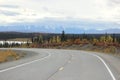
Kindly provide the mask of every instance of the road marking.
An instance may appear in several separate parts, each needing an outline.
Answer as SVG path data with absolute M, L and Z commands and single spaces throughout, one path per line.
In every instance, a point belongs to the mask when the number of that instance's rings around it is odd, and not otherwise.
M 6 69 L 0 70 L 0 73 L 3 72 L 17 68 L 22 67 L 29 64 L 39 61 L 43 60 L 51 56 L 51 54 L 49 53 L 47 54 L 49 55 L 42 58 L 32 61 L 21 64 L 16 66 L 12 67 Z
M 58 69 L 60 70 L 58 71 L 62 71 L 64 68 L 65 67 L 62 67 Z
M 116 79 L 113 74 L 112 72 L 106 63 L 100 56 L 94 54 L 90 54 L 98 58 L 99 60 L 100 58 L 100 61 L 104 64 L 107 69 L 113 80 L 117 80 Z

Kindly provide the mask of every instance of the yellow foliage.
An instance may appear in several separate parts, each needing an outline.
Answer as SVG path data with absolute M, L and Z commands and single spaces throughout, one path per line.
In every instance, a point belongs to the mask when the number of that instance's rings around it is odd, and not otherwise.
M 106 40 L 105 36 L 101 36 L 103 37 L 100 37 L 100 42 L 104 42 L 105 44 Z
M 109 35 L 105 37 L 105 36 L 100 37 L 100 42 L 105 42 L 103 43 L 107 42 L 109 43 L 113 42 L 113 38 Z
M 99 42 L 99 40 L 94 38 L 93 40 L 93 44 L 95 44 Z
M 18 59 L 20 58 L 19 55 L 15 54 L 17 53 L 11 50 L 7 50 L 5 51 L 0 51 L 0 62 L 4 62 L 8 60 L 6 59 L 10 56 L 17 60 Z
M 59 36 L 55 37 L 58 39 L 56 39 L 58 44 L 59 42 L 60 44 L 61 40 Z

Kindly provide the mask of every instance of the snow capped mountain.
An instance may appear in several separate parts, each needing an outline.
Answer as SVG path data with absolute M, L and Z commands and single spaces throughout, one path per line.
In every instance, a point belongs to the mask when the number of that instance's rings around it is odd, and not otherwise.
M 110 33 L 120 33 L 120 24 L 113 23 L 111 22 L 112 23 L 108 22 L 95 22 L 82 20 L 78 21 L 66 20 L 53 20 L 47 19 L 49 20 L 39 20 L 35 22 L 29 23 L 16 23 L 2 26 L 0 26 L 0 29 L 1 27 L 0 31 L 10 31 L 25 32 L 40 32 L 55 33 L 61 33 L 62 29 L 63 30 L 67 33 L 107 33 L 105 32 Z

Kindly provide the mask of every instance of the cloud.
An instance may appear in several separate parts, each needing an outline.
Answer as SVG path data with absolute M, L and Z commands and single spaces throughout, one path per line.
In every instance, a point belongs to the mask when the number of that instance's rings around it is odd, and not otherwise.
M 16 10 L 19 9 L 19 6 L 15 5 L 0 5 L 0 13 L 1 15 L 10 16 L 16 16 L 21 14 Z
M 62 15 L 55 13 L 50 12 L 48 8 L 46 7 L 42 7 L 42 10 L 36 10 L 28 8 L 21 6 L 22 7 L 18 6 L 16 6 L 12 5 L 14 6 L 10 5 L 1 5 L 0 8 L 0 16 L 1 18 L 0 23 L 4 23 L 2 22 L 9 24 L 9 23 L 13 23 L 20 22 L 20 23 L 25 22 L 33 22 L 39 19 L 48 18 L 48 17 L 51 18 L 55 18 L 63 16 Z
M 112 9 L 116 9 L 116 8 L 120 10 L 120 0 L 107 0 L 107 4 L 109 8 L 110 7 Z
M 3 18 L 0 21 L 3 22 L 3 21 L 9 24 L 9 23 L 22 22 L 33 22 L 39 20 L 45 19 L 46 18 L 55 19 L 59 19 L 64 21 L 65 20 L 73 19 L 77 21 L 79 19 L 86 19 L 90 21 L 94 20 L 95 21 L 113 22 L 120 23 L 120 4 L 119 6 L 120 0 L 16 0 L 1 0 L 0 3 L 0 11 L 2 10 L 2 12 L 0 12 L 0 17 Z M 107 5 L 110 4 L 112 5 Z
M 15 5 L 0 5 L 0 7 L 7 8 L 19 8 L 19 6 Z
M 4 10 L 0 10 L 0 14 L 2 14 L 8 16 L 16 16 L 21 14 L 16 12 Z
M 116 5 L 120 5 L 120 0 L 109 0 L 110 3 Z

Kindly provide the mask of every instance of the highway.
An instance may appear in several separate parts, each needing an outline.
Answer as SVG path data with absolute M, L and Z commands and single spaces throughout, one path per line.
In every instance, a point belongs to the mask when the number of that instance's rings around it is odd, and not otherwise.
M 115 72 L 119 70 L 115 70 L 111 65 L 110 67 L 110 63 L 106 62 L 100 55 L 90 52 L 81 51 L 75 50 L 67 50 L 49 49 L 34 49 L 30 48 L 32 49 L 13 49 L 16 50 L 20 50 L 25 51 L 29 54 L 30 52 L 37 55 L 29 57 L 24 58 L 16 61 L 8 62 L 0 64 L 0 80 L 120 80 L 119 76 L 119 72 L 117 73 Z

